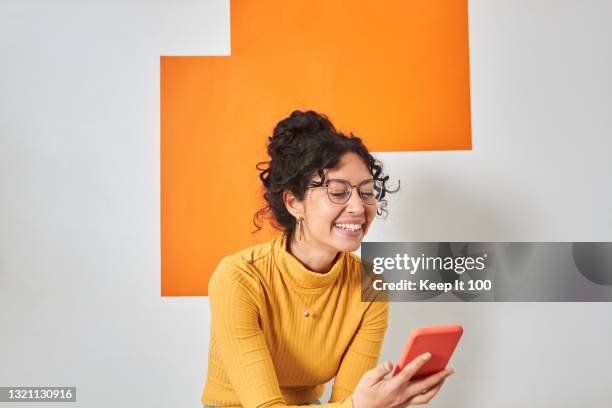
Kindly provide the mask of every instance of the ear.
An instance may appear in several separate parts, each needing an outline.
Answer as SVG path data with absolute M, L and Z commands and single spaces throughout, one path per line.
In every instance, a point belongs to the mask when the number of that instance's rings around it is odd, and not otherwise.
M 283 201 L 288 211 L 292 215 L 296 218 L 300 215 L 304 215 L 304 206 L 303 202 L 297 199 L 292 192 L 285 190 L 282 195 Z

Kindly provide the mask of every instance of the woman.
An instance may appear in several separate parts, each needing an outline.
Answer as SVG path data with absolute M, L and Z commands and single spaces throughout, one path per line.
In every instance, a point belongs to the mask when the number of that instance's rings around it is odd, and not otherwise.
M 375 216 L 386 214 L 384 197 L 387 192 L 387 176 L 383 177 L 381 164 L 372 157 L 359 138 L 340 134 L 325 116 L 312 111 L 294 111 L 290 116 L 277 124 L 267 146 L 271 161 L 257 164 L 267 206 L 255 214 L 254 223 L 261 230 L 256 220 L 270 212 L 272 225 L 284 232 L 270 242 L 250 247 L 222 259 L 209 281 L 209 298 L 212 317 L 207 380 L 201 400 L 205 407 L 229 407 L 262 408 L 317 404 L 327 382 L 335 377 L 330 402 L 320 407 L 392 408 L 427 402 L 439 390 L 450 369 L 416 382 L 411 382 L 410 377 L 426 360 L 419 358 L 390 380 L 384 378 L 394 366 L 389 362 L 376 366 L 387 325 L 388 302 L 361 302 L 360 258 L 351 253 L 358 249 Z

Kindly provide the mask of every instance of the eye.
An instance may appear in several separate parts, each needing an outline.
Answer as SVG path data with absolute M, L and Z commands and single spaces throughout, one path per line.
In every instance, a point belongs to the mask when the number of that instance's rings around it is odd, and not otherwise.
M 347 194 L 346 190 L 341 192 L 330 192 L 331 195 L 335 197 L 342 198 L 340 197 L 345 197 Z

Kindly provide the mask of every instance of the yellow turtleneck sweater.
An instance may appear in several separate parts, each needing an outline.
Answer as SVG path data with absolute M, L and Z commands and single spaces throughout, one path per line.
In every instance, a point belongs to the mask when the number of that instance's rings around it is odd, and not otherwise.
M 361 302 L 361 259 L 350 252 L 341 252 L 329 272 L 320 273 L 309 270 L 287 250 L 287 235 L 283 232 L 270 242 L 253 246 L 222 259 L 209 280 L 209 298 L 212 316 L 207 378 L 201 401 L 205 404 L 227 407 L 270 408 L 292 407 L 320 398 L 328 381 L 335 377 L 330 403 L 317 406 L 324 408 L 352 408 L 352 392 L 364 373 L 376 366 L 387 325 L 388 315 L 388 302 Z

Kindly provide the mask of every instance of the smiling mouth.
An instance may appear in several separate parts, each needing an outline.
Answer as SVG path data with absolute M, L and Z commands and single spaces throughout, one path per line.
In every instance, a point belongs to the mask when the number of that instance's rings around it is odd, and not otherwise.
M 341 223 L 337 223 L 333 225 L 336 228 L 348 231 L 358 231 L 362 230 L 362 228 L 363 224 L 349 224 Z

